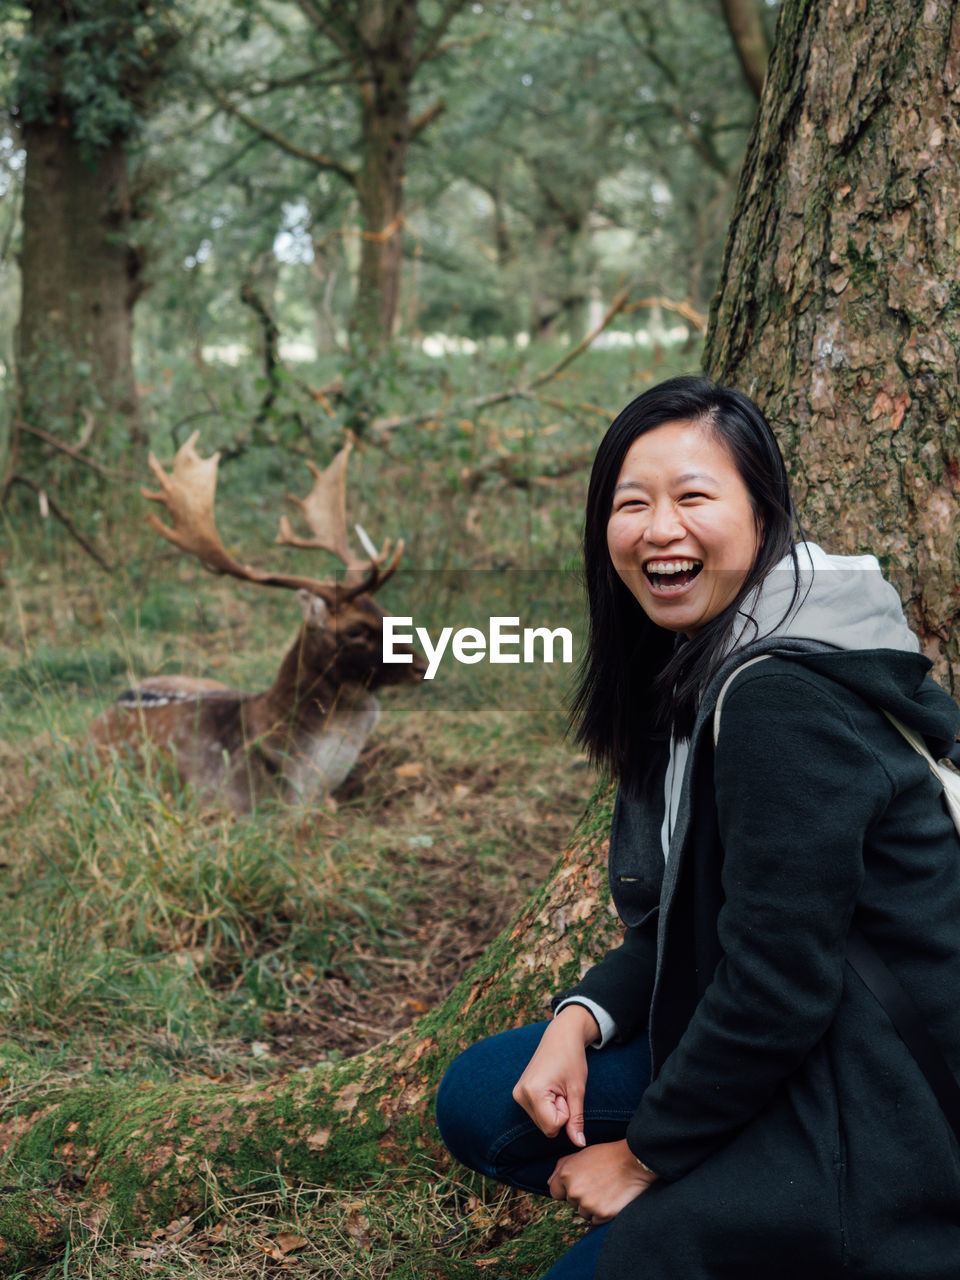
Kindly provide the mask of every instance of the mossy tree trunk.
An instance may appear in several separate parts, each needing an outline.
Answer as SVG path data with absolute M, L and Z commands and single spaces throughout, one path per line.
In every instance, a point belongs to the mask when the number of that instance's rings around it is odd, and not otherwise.
M 90 417 L 99 425 L 121 422 L 129 439 L 139 436 L 139 419 L 132 364 L 132 312 L 141 288 L 139 256 L 130 239 L 131 201 L 125 147 L 119 139 L 92 153 L 79 145 L 69 117 L 25 125 L 24 138 L 27 156 L 23 198 L 22 303 L 19 330 L 19 373 L 25 422 L 72 443 Z
M 143 0 L 124 0 L 105 11 L 90 0 L 68 5 L 61 0 L 31 0 L 29 26 L 21 46 L 17 93 L 26 154 L 21 261 L 22 285 L 18 364 L 24 421 L 71 444 L 85 425 L 122 424 L 128 438 L 140 432 L 131 353 L 133 306 L 142 289 L 140 256 L 132 237 L 132 202 L 127 149 L 144 108 L 146 91 L 157 76 L 173 39 Z
M 909 597 L 932 651 L 952 656 L 951 624 L 956 613 L 957 333 L 957 104 L 960 93 L 960 19 L 945 0 L 914 0 L 894 6 L 874 0 L 785 0 L 756 130 L 749 150 L 706 351 L 709 372 L 748 390 L 768 407 L 795 466 L 801 503 L 812 530 L 832 547 L 880 551 Z M 242 1188 L 259 1169 L 279 1170 L 292 1179 L 356 1186 L 376 1171 L 402 1167 L 413 1150 L 440 1151 L 430 1116 L 436 1083 L 455 1051 L 480 1036 L 544 1014 L 547 997 L 603 951 L 617 930 L 605 896 L 604 841 L 609 808 L 606 797 L 594 803 L 547 884 L 448 999 L 408 1031 L 343 1065 L 254 1087 L 107 1086 L 29 1098 L 0 1121 L 0 1146 L 14 1167 L 35 1169 L 39 1183 L 70 1175 L 77 1198 L 105 1205 L 119 1227 L 136 1228 L 198 1208 L 203 1196 L 199 1171 L 206 1167 L 227 1188 Z M 24 1194 L 0 1204 L 0 1229 L 8 1267 L 55 1235 L 63 1215 L 54 1201 Z
M 946 0 L 856 0 L 795 0 L 784 5 L 762 102 L 744 166 L 704 360 L 711 375 L 741 386 L 765 407 L 788 457 L 806 529 L 831 550 L 876 552 L 905 600 L 938 673 L 957 693 L 960 597 L 958 546 L 960 539 L 960 278 L 957 267 L 960 242 L 960 8 Z

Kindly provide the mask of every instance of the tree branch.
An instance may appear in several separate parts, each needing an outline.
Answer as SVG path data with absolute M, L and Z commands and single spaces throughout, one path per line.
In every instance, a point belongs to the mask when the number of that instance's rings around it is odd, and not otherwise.
M 78 463 L 91 469 L 108 479 L 138 482 L 138 477 L 128 472 L 114 471 L 103 466 L 72 447 L 40 429 L 31 426 L 21 420 L 16 423 L 17 429 L 28 433 L 40 439 L 52 447 L 62 452 Z
M 12 473 L 7 479 L 5 486 L 5 494 L 16 484 L 29 488 L 37 494 L 43 510 L 44 505 L 61 521 L 69 533 L 92 559 L 107 573 L 113 573 L 113 566 L 105 560 L 90 541 L 76 527 L 60 506 L 44 487 L 31 478 L 18 473 Z
M 446 102 L 441 99 L 410 121 L 410 136 L 411 140 L 415 138 L 446 110 Z
M 355 27 L 348 23 L 346 33 L 335 23 L 321 5 L 311 0 L 296 0 L 298 6 L 311 23 L 337 47 L 355 69 L 364 61 L 368 52 Z
M 769 47 L 756 0 L 721 0 L 721 6 L 746 80 L 758 101 L 761 97 L 769 54 Z
M 423 44 L 415 57 L 416 68 L 436 56 L 439 51 L 440 42 L 456 14 L 464 7 L 466 0 L 447 0 L 439 19 L 427 34 Z
M 357 184 L 357 175 L 349 166 L 323 153 L 313 152 L 301 147 L 265 124 L 250 116 L 233 102 L 215 86 L 204 79 L 200 78 L 204 88 L 225 111 L 261 137 L 271 142 L 287 153 L 310 164 L 319 169 L 336 173 L 352 186 Z
M 639 300 L 624 307 L 623 312 L 628 313 L 641 309 L 658 306 L 665 310 L 679 314 L 701 333 L 706 333 L 707 318 L 690 304 L 686 302 L 676 303 L 668 299 L 660 297 L 650 297 Z
M 632 285 L 628 285 L 619 292 L 598 325 L 593 329 L 558 362 L 532 380 L 527 389 L 533 390 L 543 385 L 555 377 L 593 343 L 598 336 L 608 327 L 617 314 L 626 309 Z
M 515 385 L 500 391 L 462 401 L 445 410 L 436 409 L 404 416 L 375 420 L 372 425 L 374 430 L 384 433 L 422 422 L 441 419 L 454 413 L 461 417 L 466 411 L 487 407 L 514 399 L 535 398 L 536 390 L 555 377 L 593 343 L 598 336 L 609 326 L 615 316 L 626 309 L 632 284 L 620 291 L 599 324 L 579 343 L 559 361 L 527 383 Z

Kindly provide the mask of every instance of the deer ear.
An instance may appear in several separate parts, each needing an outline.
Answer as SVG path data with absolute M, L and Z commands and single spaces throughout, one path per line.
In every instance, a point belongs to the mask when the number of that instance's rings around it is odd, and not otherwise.
M 309 625 L 320 627 L 326 625 L 329 618 L 329 610 L 325 601 L 320 597 L 305 589 L 300 588 L 297 593 L 297 597 L 300 604 L 305 622 Z

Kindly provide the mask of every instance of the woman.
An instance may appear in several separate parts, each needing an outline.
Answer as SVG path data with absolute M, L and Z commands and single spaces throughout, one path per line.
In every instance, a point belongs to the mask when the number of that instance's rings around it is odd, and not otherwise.
M 549 1271 L 549 1280 L 818 1280 L 851 1275 L 886 1280 L 955 1280 L 960 1274 L 960 1148 L 917 1064 L 845 957 L 850 927 L 857 924 L 910 993 L 955 1074 L 960 1064 L 960 845 L 934 777 L 883 714 L 886 708 L 943 754 L 960 729 L 959 708 L 933 681 L 897 599 L 873 557 L 835 557 L 793 538 L 794 516 L 784 465 L 769 425 L 747 396 L 698 378 L 677 378 L 645 392 L 618 416 L 598 449 L 589 490 L 584 541 L 592 636 L 575 707 L 579 738 L 620 783 L 608 855 L 612 897 L 625 926 L 624 941 L 555 1002 L 553 1022 L 504 1033 L 471 1048 L 450 1067 L 438 1095 L 438 1122 L 457 1158 L 504 1181 L 566 1200 L 594 1229 Z M 715 702 L 730 674 L 762 653 L 727 686 L 715 747 Z

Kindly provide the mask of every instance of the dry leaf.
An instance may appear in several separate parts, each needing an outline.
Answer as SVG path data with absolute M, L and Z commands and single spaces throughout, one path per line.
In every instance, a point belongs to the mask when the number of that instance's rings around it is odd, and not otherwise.
M 407 779 L 414 779 L 422 776 L 425 769 L 425 764 L 422 760 L 417 762 L 408 762 L 395 767 L 395 773 L 398 778 Z
M 329 1140 L 331 1133 L 330 1128 L 319 1128 L 306 1138 L 306 1142 L 309 1149 L 315 1151 L 319 1151 L 323 1149 Z
M 151 1240 L 162 1240 L 170 1242 L 178 1242 L 190 1234 L 193 1224 L 192 1218 L 185 1216 L 174 1220 L 165 1226 L 156 1228 L 151 1235 Z
M 307 1239 L 293 1232 L 282 1232 L 275 1239 L 275 1244 L 284 1255 L 300 1249 L 306 1247 L 308 1243 Z
M 354 1082 L 344 1088 L 343 1092 L 334 1098 L 334 1105 L 337 1110 L 351 1113 L 354 1109 L 362 1089 L 361 1084 Z

